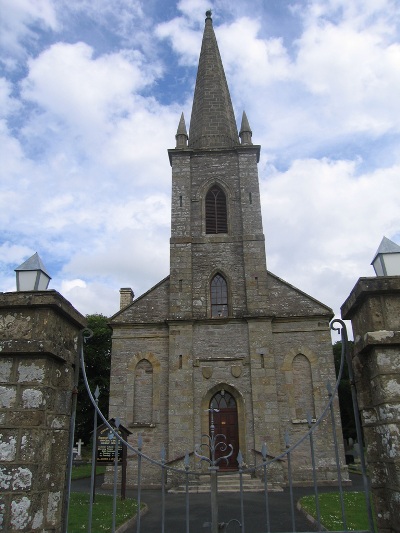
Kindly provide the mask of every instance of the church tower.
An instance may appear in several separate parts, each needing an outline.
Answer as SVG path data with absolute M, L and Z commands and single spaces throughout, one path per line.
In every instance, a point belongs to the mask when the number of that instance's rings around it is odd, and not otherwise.
M 265 245 L 262 224 L 257 165 L 261 147 L 251 143 L 252 133 L 244 113 L 239 138 L 230 95 L 212 23 L 211 12 L 207 12 L 188 138 L 183 114 L 180 121 L 176 137 L 176 148 L 168 151 L 172 168 L 172 202 L 170 268 L 170 317 L 180 319 L 235 318 L 266 314 L 266 276 Z
M 142 434 L 148 456 L 158 458 L 163 443 L 166 447 L 168 465 L 180 466 L 185 452 L 193 449 L 210 430 L 209 409 L 219 408 L 214 415 L 215 431 L 225 435 L 234 450 L 229 462 L 220 468 L 236 469 L 239 448 L 248 466 L 258 463 L 261 446 L 265 442 L 271 455 L 277 457 L 285 447 L 285 432 L 294 440 L 308 430 L 307 415 L 318 416 L 326 405 L 325 382 L 335 380 L 329 323 L 333 315 L 331 309 L 278 277 L 267 270 L 257 167 L 261 147 L 252 143 L 252 133 L 247 116 L 243 113 L 239 133 L 212 22 L 211 12 L 207 12 L 198 69 L 189 132 L 182 113 L 177 130 L 175 148 L 168 151 L 172 172 L 170 274 L 134 301 L 131 289 L 121 289 L 121 310 L 110 319 L 113 335 L 110 399 L 110 416 L 119 416 L 122 424 L 132 432 L 132 443 Z M 316 443 L 321 479 L 332 479 L 333 445 L 323 438 Z M 293 456 L 294 478 L 303 481 L 312 477 L 310 461 L 300 453 L 298 460 Z M 278 463 L 274 471 L 274 483 L 285 484 L 285 471 Z M 149 468 L 146 474 L 148 483 L 159 483 L 158 472 Z M 131 459 L 129 469 L 135 469 L 135 458 Z
M 261 378 L 253 371 L 261 365 L 261 352 L 267 343 L 270 320 L 264 321 L 267 314 L 267 274 L 257 167 L 261 147 L 252 144 L 252 132 L 244 112 L 239 137 L 230 95 L 212 23 L 211 12 L 207 12 L 200 56 L 188 138 L 183 114 L 176 135 L 176 148 L 168 151 L 172 169 L 172 206 L 170 256 L 170 295 L 169 322 L 170 330 L 177 328 L 178 334 L 173 336 L 170 345 L 170 361 L 182 359 L 189 368 L 195 368 L 198 372 L 170 372 L 170 427 L 179 427 L 183 414 L 175 408 L 181 404 L 182 391 L 194 390 L 195 399 L 187 402 L 186 425 L 208 433 L 208 418 L 201 414 L 209 408 L 213 393 L 219 395 L 221 390 L 231 395 L 236 413 L 232 411 L 230 432 L 235 443 L 235 451 L 254 448 L 254 424 L 262 423 L 264 415 L 250 396 L 251 384 L 268 396 L 266 384 L 274 388 L 269 402 L 277 417 L 277 396 L 274 376 Z M 181 440 L 177 432 L 177 443 L 171 434 L 170 442 L 175 449 Z M 207 391 L 211 380 L 216 382 L 216 390 Z M 203 377 L 201 387 L 196 385 L 197 373 Z M 217 424 L 226 425 L 226 421 L 217 416 Z M 279 421 L 270 417 L 275 427 Z M 245 401 L 249 414 L 243 411 Z M 243 418 L 239 422 L 239 411 Z

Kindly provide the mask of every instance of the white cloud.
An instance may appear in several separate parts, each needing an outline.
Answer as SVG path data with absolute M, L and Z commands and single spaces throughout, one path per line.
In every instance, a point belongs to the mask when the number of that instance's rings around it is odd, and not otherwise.
M 88 314 L 97 313 L 103 314 L 106 316 L 110 316 L 110 309 L 118 310 L 119 306 L 119 300 L 118 292 L 109 287 L 101 283 L 87 283 L 79 279 L 64 281 L 56 288 L 66 299 L 70 301 L 77 310 L 84 315 Z M 52 284 L 49 288 L 54 288 Z
M 296 76 L 312 94 L 318 97 L 320 103 L 318 107 L 323 119 L 335 124 L 335 130 L 350 131 L 368 131 L 373 135 L 382 133 L 392 128 L 399 130 L 400 122 L 399 116 L 400 106 L 396 91 L 400 84 L 400 45 L 383 36 L 379 19 L 360 24 L 351 19 L 352 25 L 345 17 L 336 25 L 320 16 L 313 23 L 309 23 L 305 31 L 297 43 L 298 54 L 294 71 Z
M 336 313 L 359 276 L 374 274 L 370 265 L 374 253 L 384 235 L 393 237 L 400 228 L 400 188 L 398 184 L 400 165 L 357 176 L 357 161 L 296 160 L 286 172 L 277 172 L 262 183 L 263 215 L 267 246 L 267 257 L 270 270 L 334 308 Z
M 9 116 L 17 111 L 21 108 L 21 104 L 18 99 L 11 96 L 13 88 L 11 83 L 5 78 L 0 78 L 0 116 L 5 117 Z
M 128 42 L 134 43 L 141 39 L 145 40 L 145 32 L 152 19 L 147 20 L 144 9 L 148 6 L 140 0 L 114 0 L 111 2 L 108 0 L 57 0 L 57 6 L 60 18 L 62 15 L 70 25 L 71 20 L 83 17 L 91 22 L 95 27 L 97 31 L 100 27 L 103 32 L 108 32 L 112 33 Z
M 179 17 L 158 25 L 155 30 L 155 35 L 160 39 L 167 39 L 170 41 L 172 48 L 179 56 L 180 65 L 193 66 L 197 65 L 202 36 L 202 32 L 198 26 L 194 30 L 190 21 L 183 17 Z
M 146 65 L 143 56 L 136 52 L 121 51 L 93 58 L 93 49 L 84 43 L 69 44 L 59 43 L 50 47 L 37 58 L 29 61 L 29 73 L 23 84 L 22 94 L 24 98 L 37 104 L 43 109 L 51 113 L 76 130 L 77 134 L 103 126 L 105 135 L 114 121 L 132 111 L 131 95 L 154 81 L 159 69 L 153 65 Z
M 57 30 L 59 26 L 54 5 L 52 0 L 0 0 L 2 44 L 2 49 L 1 60 L 7 67 L 12 68 L 16 67 L 15 57 L 19 58 L 28 55 L 29 48 L 34 47 L 38 39 L 38 34 L 37 29 L 33 29 L 34 25 L 45 30 Z
M 208 0 L 180 0 L 176 3 L 178 8 L 187 18 L 194 18 L 200 22 L 203 22 L 205 18 L 205 14 L 207 10 L 209 10 L 212 6 Z
M 280 38 L 263 39 L 259 37 L 261 22 L 247 17 L 239 19 L 228 25 L 224 25 L 218 28 L 218 39 L 223 55 L 224 68 L 236 84 L 243 84 L 243 80 L 253 88 L 265 87 L 275 82 L 292 78 L 290 60 Z
M 16 288 L 12 270 L 37 250 L 52 276 L 51 287 L 58 289 L 82 312 L 114 313 L 119 307 L 118 287 L 131 286 L 138 296 L 168 274 L 171 171 L 166 150 L 173 147 L 181 109 L 189 119 L 194 79 L 206 10 L 212 8 L 215 29 L 238 120 L 244 107 L 253 130 L 253 141 L 262 145 L 260 173 L 268 267 L 275 273 L 337 310 L 360 275 L 373 275 L 369 263 L 383 235 L 399 241 L 399 98 L 400 74 L 399 3 L 388 0 L 324 0 L 274 5 L 266 3 L 194 0 L 142 2 L 127 0 L 40 1 L 16 0 L 7 16 L 6 65 L 22 67 L 0 80 L 0 106 L 5 118 L 0 123 L 1 174 L 0 217 L 1 228 L 0 291 Z M 287 25 L 271 28 L 272 14 L 277 22 L 289 8 L 298 12 L 290 18 L 291 33 L 283 34 Z
M 34 253 L 30 248 L 9 242 L 5 242 L 0 245 L 0 253 L 1 261 L 5 263 L 15 263 L 15 268 L 16 268 L 25 261 L 27 257 L 28 257 Z

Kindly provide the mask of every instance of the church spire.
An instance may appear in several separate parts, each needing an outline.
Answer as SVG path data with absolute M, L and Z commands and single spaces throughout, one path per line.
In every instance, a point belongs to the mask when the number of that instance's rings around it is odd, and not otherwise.
M 212 23 L 211 11 L 207 11 L 202 44 L 199 61 L 189 133 L 189 147 L 194 149 L 221 148 L 228 148 L 239 145 L 239 141 L 233 108 L 225 75 Z

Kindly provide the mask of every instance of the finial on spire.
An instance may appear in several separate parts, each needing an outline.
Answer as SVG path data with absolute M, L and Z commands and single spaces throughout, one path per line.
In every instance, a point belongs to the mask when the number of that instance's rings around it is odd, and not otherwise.
M 181 115 L 181 116 L 176 135 L 176 148 L 186 148 L 187 146 L 188 136 L 185 121 L 183 111 Z
M 252 131 L 249 124 L 245 111 L 243 111 L 241 127 L 239 134 L 241 140 L 241 144 L 243 145 L 247 145 L 252 144 Z
M 206 11 L 206 20 L 208 19 L 212 20 L 212 13 L 211 9 L 210 9 Z

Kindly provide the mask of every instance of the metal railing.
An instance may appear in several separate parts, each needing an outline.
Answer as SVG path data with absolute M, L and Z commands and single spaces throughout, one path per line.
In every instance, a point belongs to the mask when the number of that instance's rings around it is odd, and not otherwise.
M 335 385 L 327 384 L 328 401 L 321 415 L 314 421 L 308 415 L 308 430 L 297 442 L 291 443 L 287 432 L 285 436 L 286 449 L 274 457 L 269 456 L 266 444 L 261 445 L 261 464 L 248 468 L 244 464 L 240 449 L 237 457 L 239 480 L 240 510 L 240 520 L 233 518 L 225 524 L 219 523 L 218 502 L 218 487 L 219 463 L 229 458 L 233 452 L 232 446 L 226 443 L 224 435 L 215 435 L 213 420 L 214 409 L 210 409 L 210 435 L 203 435 L 208 441 L 195 448 L 194 454 L 199 460 L 209 463 L 211 520 L 207 525 L 212 533 L 225 532 L 232 522 L 240 527 L 241 533 L 245 533 L 245 525 L 243 475 L 248 474 L 257 475 L 263 480 L 264 508 L 258 511 L 264 515 L 265 533 L 271 533 L 269 494 L 271 483 L 269 479 L 269 470 L 274 463 L 285 461 L 287 465 L 287 477 L 289 489 L 289 501 L 292 532 L 296 531 L 292 454 L 302 444 L 308 440 L 310 450 L 312 474 L 312 482 L 316 505 L 316 526 L 320 532 L 322 528 L 317 477 L 318 468 L 315 461 L 314 438 L 315 433 L 324 420 L 330 418 L 330 424 L 335 453 L 335 459 L 342 520 L 342 531 L 348 531 L 342 482 L 342 475 L 333 401 L 336 397 L 345 362 L 348 365 L 360 458 L 366 506 L 368 517 L 369 533 L 375 533 L 363 447 L 363 438 L 359 419 L 358 406 L 345 323 L 337 318 L 331 322 L 331 329 L 341 333 L 342 349 L 339 373 Z M 183 458 L 184 468 L 178 468 L 167 462 L 165 448 L 161 449 L 159 461 L 144 454 L 142 437 L 139 435 L 136 448 L 126 441 L 117 431 L 120 424 L 119 418 L 115 418 L 115 428 L 110 424 L 98 407 L 99 391 L 91 392 L 86 375 L 83 345 L 82 341 L 80 351 L 80 365 L 87 391 L 94 408 L 94 424 L 90 497 L 88 524 L 88 532 L 92 533 L 92 516 L 96 463 L 96 434 L 99 417 L 109 429 L 115 439 L 115 460 L 113 474 L 113 509 L 112 532 L 115 532 L 115 513 L 117 497 L 117 462 L 119 441 L 137 457 L 136 497 L 138 508 L 136 523 L 136 533 L 141 533 L 142 473 L 143 461 L 160 469 L 160 497 L 161 509 L 160 532 L 165 533 L 165 518 L 167 485 L 166 481 L 168 473 L 174 473 L 184 480 L 185 507 L 182 531 L 190 533 L 190 478 L 198 478 L 199 472 L 190 469 L 189 452 Z M 91 337 L 90 330 L 82 330 L 83 339 Z M 217 448 L 221 452 L 227 451 L 226 455 L 215 457 Z M 203 448 L 207 449 L 208 455 L 201 454 Z

